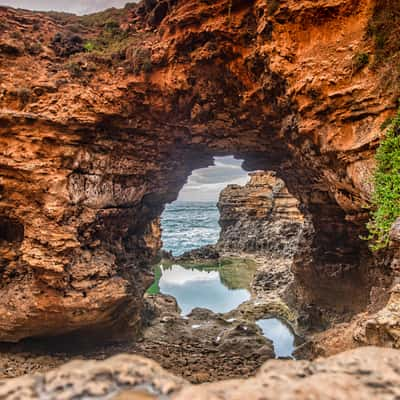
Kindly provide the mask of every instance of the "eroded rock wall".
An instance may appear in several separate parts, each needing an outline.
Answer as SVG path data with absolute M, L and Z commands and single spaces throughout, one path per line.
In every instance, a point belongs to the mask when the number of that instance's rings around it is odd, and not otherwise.
M 272 8 L 265 0 L 143 2 L 116 15 L 114 23 L 122 32 L 117 47 L 84 53 L 84 42 L 98 37 L 100 28 L 87 26 L 80 19 L 72 30 L 70 19 L 0 7 L 0 275 L 0 340 L 17 341 L 25 337 L 87 331 L 110 336 L 124 324 L 132 334 L 138 329 L 143 294 L 151 279 L 147 265 L 159 246 L 158 218 L 165 203 L 173 200 L 193 169 L 210 165 L 213 155 L 234 154 L 244 158 L 248 169 L 274 170 L 284 179 L 290 192 L 298 199 L 308 227 L 302 233 L 300 251 L 296 253 L 294 271 L 298 284 L 298 295 L 304 305 L 324 304 L 326 308 L 334 307 L 340 298 L 344 310 L 365 308 L 373 278 L 386 272 L 384 263 L 374 264 L 365 244 L 358 239 L 367 215 L 363 207 L 371 191 L 368 179 L 374 166 L 373 155 L 381 135 L 380 126 L 395 109 L 395 89 L 379 80 L 380 68 L 354 69 L 354 55 L 366 51 L 373 58 L 374 42 L 366 35 L 376 2 L 348 0 L 282 1 Z
M 283 181 L 275 176 L 274 172 L 256 172 L 250 174 L 250 180 L 245 186 L 235 185 L 230 185 L 221 192 L 217 206 L 220 213 L 219 223 L 221 227 L 220 238 L 218 244 L 218 248 L 224 251 L 259 253 L 268 257 L 292 257 L 296 251 L 300 233 L 304 219 L 299 209 L 299 201 L 289 193 Z

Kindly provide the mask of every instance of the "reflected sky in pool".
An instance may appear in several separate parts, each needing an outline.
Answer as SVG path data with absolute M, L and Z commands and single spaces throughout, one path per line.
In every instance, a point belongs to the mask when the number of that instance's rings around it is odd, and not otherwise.
M 175 297 L 183 315 L 188 315 L 195 307 L 205 308 L 218 313 L 224 313 L 233 310 L 242 303 L 250 299 L 250 293 L 248 289 L 244 288 L 234 288 L 226 282 L 226 276 L 222 280 L 220 273 L 221 269 L 207 269 L 201 270 L 193 268 L 184 267 L 179 265 L 173 265 L 168 268 L 161 267 L 161 276 L 159 282 L 159 289 L 161 293 L 171 295 Z
M 294 335 L 289 327 L 282 322 L 278 319 L 274 318 L 268 318 L 268 319 L 257 320 L 257 325 L 262 329 L 263 333 L 268 339 L 272 340 L 276 357 L 289 357 L 293 358 L 292 354 L 294 350 L 295 346 L 295 340 Z

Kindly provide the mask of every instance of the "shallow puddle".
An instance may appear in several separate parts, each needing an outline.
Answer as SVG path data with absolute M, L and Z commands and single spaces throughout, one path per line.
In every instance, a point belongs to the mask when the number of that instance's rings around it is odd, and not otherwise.
M 293 358 L 293 352 L 295 348 L 295 337 L 290 327 L 280 320 L 276 318 L 270 318 L 266 319 L 262 319 L 257 321 L 257 325 L 262 329 L 264 335 L 273 342 L 276 357 L 285 357 Z
M 155 270 L 156 280 L 148 292 L 152 294 L 160 293 L 174 296 L 184 316 L 189 314 L 193 309 L 199 307 L 208 309 L 216 313 L 225 313 L 234 309 L 244 302 L 251 298 L 250 287 L 251 281 L 254 275 L 254 266 L 248 265 L 244 262 L 240 263 L 231 262 L 220 266 L 192 267 L 175 264 L 168 266 L 160 264 Z

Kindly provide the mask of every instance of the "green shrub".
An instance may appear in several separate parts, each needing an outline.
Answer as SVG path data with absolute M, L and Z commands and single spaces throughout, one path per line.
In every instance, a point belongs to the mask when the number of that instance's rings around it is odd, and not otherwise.
M 26 87 L 21 87 L 17 89 L 13 92 L 13 93 L 19 100 L 22 106 L 24 106 L 28 104 L 31 98 L 32 94 L 31 89 Z
M 84 44 L 84 48 L 86 52 L 90 52 L 94 51 L 95 47 L 94 43 L 90 41 L 89 41 Z
M 43 52 L 43 47 L 41 43 L 39 42 L 35 42 L 33 43 L 27 44 L 25 47 L 30 55 L 38 55 Z
M 386 137 L 381 142 L 376 154 L 377 167 L 374 176 L 374 192 L 372 198 L 372 204 L 375 210 L 372 214 L 370 221 L 367 225 L 369 232 L 367 239 L 370 240 L 372 250 L 375 251 L 387 247 L 389 243 L 389 234 L 391 227 L 394 222 L 400 215 L 400 106 L 397 115 L 392 121 L 386 132 Z

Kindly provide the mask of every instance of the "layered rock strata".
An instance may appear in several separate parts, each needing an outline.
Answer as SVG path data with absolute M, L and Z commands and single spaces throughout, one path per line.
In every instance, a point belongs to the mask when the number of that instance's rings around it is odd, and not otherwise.
M 250 181 L 244 186 L 230 185 L 221 192 L 217 206 L 220 212 L 219 223 L 221 227 L 220 238 L 217 247 L 223 251 L 230 252 L 261 253 L 268 257 L 288 257 L 293 256 L 296 250 L 304 218 L 299 210 L 299 201 L 289 193 L 283 181 L 276 177 L 274 173 L 257 172 L 250 174 Z
M 133 334 L 139 329 L 143 293 L 151 281 L 149 262 L 160 246 L 158 219 L 166 203 L 174 200 L 192 170 L 212 164 L 212 156 L 233 154 L 245 158 L 245 169 L 275 170 L 298 200 L 306 222 L 293 263 L 299 301 L 311 309 L 319 305 L 325 310 L 359 312 L 372 300 L 367 294 L 373 286 L 387 287 L 392 279 L 389 261 L 376 263 L 359 237 L 367 216 L 363 207 L 370 194 L 369 178 L 374 165 L 373 155 L 380 138 L 382 123 L 393 113 L 397 88 L 379 79 L 386 64 L 354 66 L 355 57 L 362 52 L 374 58 L 374 42 L 367 32 L 376 10 L 389 6 L 377 1 L 335 0 L 267 2 L 263 0 L 221 0 L 215 1 L 179 0 L 171 1 L 147 1 L 110 14 L 96 25 L 96 18 L 66 16 L 0 8 L 0 341 L 17 341 L 25 337 L 56 335 L 77 332 L 82 337 L 98 338 L 126 332 Z

